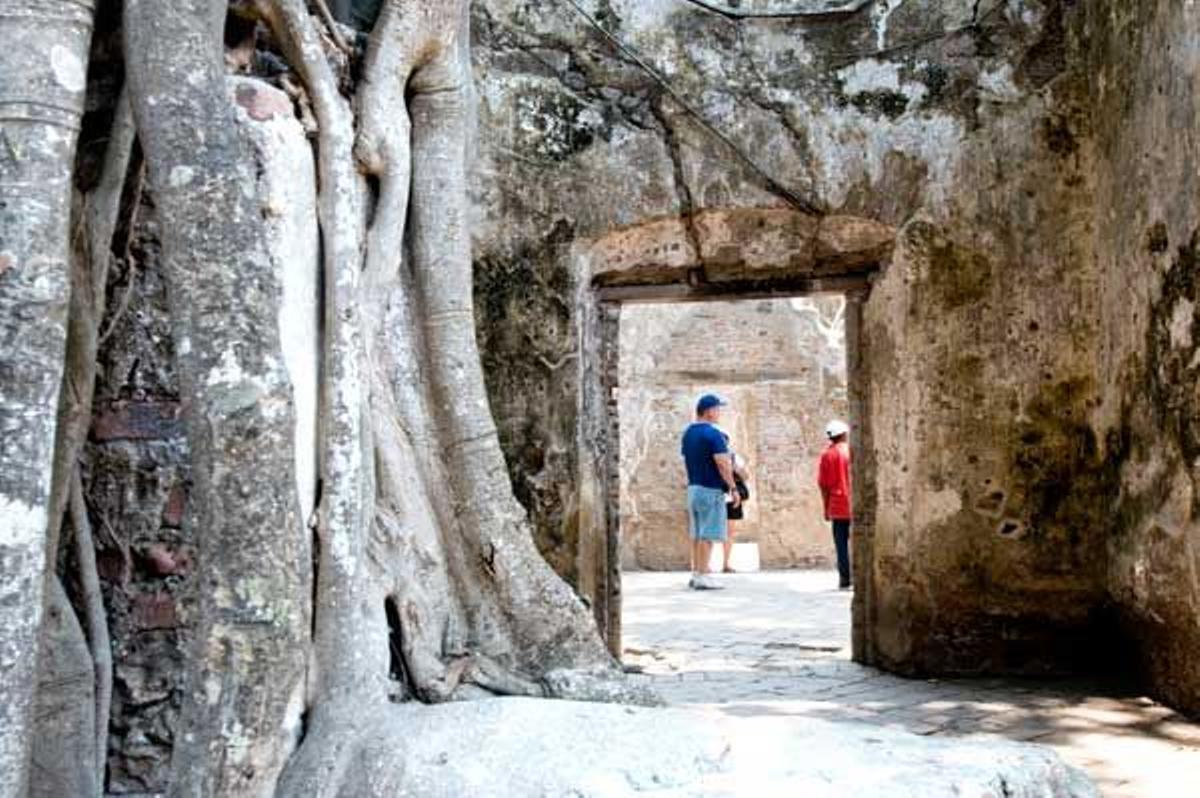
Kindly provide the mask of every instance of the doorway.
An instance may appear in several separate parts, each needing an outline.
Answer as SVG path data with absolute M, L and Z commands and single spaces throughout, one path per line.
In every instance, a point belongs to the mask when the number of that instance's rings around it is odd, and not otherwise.
M 686 518 L 680 501 L 683 475 L 678 454 L 680 432 L 692 418 L 694 401 L 703 393 L 715 393 L 728 401 L 720 423 L 739 462 L 749 473 L 750 496 L 729 531 L 737 546 L 714 557 L 716 571 L 827 569 L 835 565 L 820 494 L 813 478 L 814 464 L 827 444 L 822 431 L 828 420 L 849 418 L 844 320 L 846 297 L 836 294 L 787 298 L 696 303 L 626 303 L 621 307 L 618 403 L 620 443 L 620 555 L 622 571 L 686 571 L 691 563 Z
M 862 358 L 854 350 L 870 281 L 866 278 L 808 285 L 739 286 L 742 290 L 701 291 L 689 297 L 623 287 L 618 291 L 600 291 L 599 313 L 603 318 L 603 387 L 606 440 L 603 473 L 606 500 L 603 563 L 603 616 L 598 618 L 614 656 L 622 657 L 623 569 L 629 567 L 688 570 L 688 548 L 679 531 L 681 480 L 667 475 L 678 471 L 677 431 L 690 420 L 695 397 L 707 389 L 730 394 L 732 439 L 753 443 L 746 455 L 756 475 L 751 484 L 768 489 L 749 503 L 743 543 L 755 543 L 760 567 L 809 567 L 832 563 L 828 529 L 820 517 L 813 491 L 796 489 L 810 474 L 828 412 L 840 413 L 851 422 L 856 489 L 870 494 L 871 475 L 859 455 L 869 430 Z M 660 350 L 651 330 L 670 326 L 684 348 L 691 348 L 694 323 L 719 323 L 718 317 L 730 315 L 732 326 L 745 321 L 746 312 L 782 317 L 784 330 L 808 327 L 809 336 L 821 336 L 831 355 L 842 359 L 842 368 L 815 375 L 816 358 L 792 372 L 768 354 L 755 354 L 754 340 L 724 349 L 724 355 L 744 361 L 731 369 L 716 368 L 712 358 L 683 356 L 681 369 L 666 369 L 658 385 L 626 386 L 621 382 L 672 356 L 670 343 Z M 794 401 L 815 383 L 829 383 L 829 395 L 813 402 L 799 418 L 786 406 L 789 393 Z M 856 523 L 867 516 L 856 496 L 852 549 L 857 557 L 868 557 L 869 526 Z M 666 482 L 639 507 L 631 491 L 639 481 L 660 480 Z M 650 365 L 640 358 L 627 365 L 622 352 L 640 352 L 639 344 L 658 350 Z M 791 535 L 766 527 L 817 515 Z M 852 628 L 857 634 L 860 599 L 852 601 Z M 869 589 L 856 567 L 855 591 Z M 782 431 L 767 429 L 773 419 L 787 422 Z M 769 324 L 759 323 L 753 333 L 771 333 Z M 730 553 L 744 559 L 746 546 Z M 765 364 L 755 373 L 754 360 Z M 657 450 L 647 463 L 650 448 Z
M 778 209 L 705 211 L 692 217 L 658 219 L 609 234 L 576 250 L 592 280 L 581 288 L 580 508 L 579 591 L 590 600 L 594 617 L 614 656 L 621 657 L 622 570 L 620 381 L 622 310 L 627 307 L 684 305 L 842 297 L 841 323 L 844 329 L 846 370 L 845 407 L 855 426 L 851 447 L 857 475 L 852 546 L 859 563 L 870 563 L 874 502 L 870 453 L 869 376 L 863 354 L 862 316 L 873 278 L 890 257 L 895 231 L 886 225 L 850 217 L 813 218 L 797 211 Z M 870 606 L 869 583 L 862 568 L 856 567 L 852 617 L 852 651 L 856 660 L 868 656 L 863 619 Z

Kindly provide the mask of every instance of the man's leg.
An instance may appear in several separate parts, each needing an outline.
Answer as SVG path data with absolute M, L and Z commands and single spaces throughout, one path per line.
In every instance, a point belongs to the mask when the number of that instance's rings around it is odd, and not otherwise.
M 689 587 L 695 587 L 695 581 L 697 573 L 697 551 L 699 524 L 700 518 L 694 493 L 689 486 L 687 497 L 687 506 L 689 527 L 688 532 L 688 548 L 690 561 L 689 566 L 691 574 L 689 581 Z
M 840 588 L 847 588 L 851 586 L 851 571 L 849 547 L 849 540 L 850 520 L 833 520 L 833 535 L 836 549 Z
M 723 572 L 730 572 L 730 557 L 734 539 L 734 526 L 731 521 L 727 521 L 726 539 L 723 544 Z
M 698 533 L 697 566 L 699 570 L 698 586 L 704 589 L 720 589 L 724 586 L 712 580 L 710 563 L 714 544 L 723 543 L 726 536 L 727 520 L 723 491 L 712 490 L 707 493 L 703 501 L 703 509 L 698 514 Z

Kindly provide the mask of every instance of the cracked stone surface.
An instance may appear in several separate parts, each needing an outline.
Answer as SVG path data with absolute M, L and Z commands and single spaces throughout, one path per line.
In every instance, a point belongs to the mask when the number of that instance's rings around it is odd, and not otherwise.
M 849 661 L 851 593 L 834 590 L 837 575 L 831 571 L 794 571 L 723 576 L 724 591 L 697 592 L 686 589 L 687 573 L 630 572 L 624 575 L 624 662 L 640 669 L 671 705 L 699 708 L 723 717 L 801 717 L 870 723 L 936 737 L 989 736 L 1049 745 L 1068 763 L 1084 769 L 1107 798 L 1138 798 L 1200 795 L 1200 725 L 1122 685 L 1095 679 L 1020 680 L 1008 679 L 905 679 Z

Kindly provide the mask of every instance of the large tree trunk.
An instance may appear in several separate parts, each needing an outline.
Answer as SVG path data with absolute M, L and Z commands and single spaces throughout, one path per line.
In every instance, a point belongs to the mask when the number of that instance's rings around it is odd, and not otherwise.
M 33 695 L 49 552 L 46 544 L 48 529 L 59 522 L 49 507 L 57 403 L 63 372 L 69 287 L 69 224 L 73 157 L 83 105 L 93 8 L 81 0 L 0 0 L 0 168 L 0 591 L 0 781 L 0 796 L 24 796 L 27 781 Z
M 281 795 L 337 795 L 349 762 L 385 707 L 387 639 L 393 641 L 396 694 L 433 702 L 496 693 L 594 695 L 595 680 L 553 677 L 556 668 L 598 668 L 609 677 L 617 675 L 581 603 L 538 556 L 522 512 L 512 497 L 483 385 L 472 312 L 465 162 L 470 70 L 466 3 L 386 2 L 374 28 L 355 105 L 360 120 L 355 152 L 361 170 L 377 181 L 365 254 L 360 253 L 355 197 L 366 195 L 364 177 L 347 171 L 349 117 L 309 16 L 300 0 L 277 0 L 267 16 L 306 84 L 319 122 L 326 291 L 325 448 L 315 628 L 316 703 L 308 736 L 281 783 Z M 347 469 L 365 440 L 374 456 Z
M 226 3 L 221 0 L 182 0 L 167 12 L 153 0 L 127 0 L 125 9 L 126 59 L 134 111 L 156 205 L 167 222 L 162 228 L 173 336 L 186 403 L 186 421 L 199 523 L 200 604 L 183 710 L 173 758 L 173 793 L 179 795 L 269 795 L 300 731 L 310 619 L 309 546 L 299 512 L 292 450 L 294 425 L 291 391 L 280 348 L 277 312 L 279 288 L 264 250 L 261 211 L 254 199 L 253 159 L 237 137 L 223 71 L 222 32 Z
M 152 0 L 125 0 L 128 92 L 161 225 L 173 337 L 183 391 L 194 487 L 199 599 L 184 705 L 174 751 L 172 793 L 191 796 L 336 795 L 351 781 L 347 769 L 372 744 L 391 700 L 443 701 L 507 694 L 643 701 L 648 697 L 626 689 L 583 604 L 538 555 L 523 511 L 512 495 L 483 381 L 473 314 L 466 158 L 472 109 L 466 0 L 335 3 L 334 13 L 374 27 L 356 91 L 326 56 L 326 46 L 347 47 L 341 35 L 322 30 L 304 0 L 245 0 L 236 6 L 264 21 L 304 87 L 319 128 L 316 144 L 324 302 L 321 339 L 319 503 L 309 531 L 297 494 L 294 401 L 279 336 L 280 285 L 265 249 L 264 200 L 256 193 L 255 160 L 234 121 L 221 52 L 226 0 L 179 0 L 167 14 Z M 23 518 L 23 526 L 0 537 L 3 556 L 19 541 L 26 577 L 39 587 L 17 614 L 30 641 L 36 634 L 45 551 L 53 396 L 61 373 L 66 280 L 65 196 L 61 217 L 36 234 L 36 246 L 63 249 L 57 281 L 30 280 L 12 302 L 20 328 L 2 327 L 6 341 L 35 330 L 54 332 L 0 355 L 5 370 L 31 363 L 42 369 L 2 411 L 37 421 L 38 446 L 6 449 L 0 486 L 5 518 Z M 86 422 L 103 282 L 92 257 L 73 308 L 72 374 L 63 406 L 53 503 L 61 514 Z M 102 695 L 104 659 L 88 655 L 71 608 L 63 637 L 46 636 L 82 680 L 93 665 Z M 28 693 L 3 710 L 10 725 L 0 729 L 0 763 L 23 764 Z M 94 565 L 82 556 L 87 626 L 93 647 L 101 636 Z M 72 721 L 78 735 L 103 733 L 104 695 Z M 0 285 L 30 259 L 4 243 Z M 29 313 L 35 287 L 59 303 L 36 319 Z M 0 770 L 0 796 L 19 794 L 25 777 Z M 76 482 L 75 525 L 87 540 L 87 514 Z M 15 669 L 0 672 L 4 694 L 20 697 Z M 82 768 L 55 777 L 81 780 L 71 791 L 93 791 Z M 87 226 L 107 253 L 104 214 Z M 49 151 L 65 188 L 70 158 Z

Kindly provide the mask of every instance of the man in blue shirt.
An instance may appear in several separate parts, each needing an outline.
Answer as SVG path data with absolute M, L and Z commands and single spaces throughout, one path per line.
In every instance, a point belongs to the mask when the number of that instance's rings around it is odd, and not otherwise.
M 704 394 L 697 402 L 696 419 L 683 433 L 681 452 L 685 462 L 688 480 L 687 501 L 693 572 L 688 586 L 694 589 L 721 589 L 721 585 L 710 577 L 709 561 L 714 543 L 723 543 L 727 534 L 726 492 L 730 490 L 734 507 L 741 503 L 736 490 L 732 464 L 725 436 L 716 425 L 719 421 L 721 410 L 727 403 L 715 394 Z

